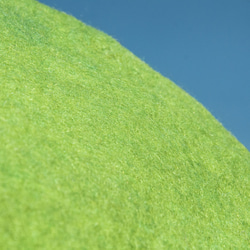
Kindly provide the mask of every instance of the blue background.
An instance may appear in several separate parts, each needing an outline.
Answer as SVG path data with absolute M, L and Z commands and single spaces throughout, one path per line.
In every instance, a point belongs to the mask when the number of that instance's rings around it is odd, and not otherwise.
M 74 16 L 84 22 L 110 35 L 161 74 L 169 78 L 199 101 L 243 144 L 250 150 L 250 0 L 122 0 L 38 0 L 43 3 Z

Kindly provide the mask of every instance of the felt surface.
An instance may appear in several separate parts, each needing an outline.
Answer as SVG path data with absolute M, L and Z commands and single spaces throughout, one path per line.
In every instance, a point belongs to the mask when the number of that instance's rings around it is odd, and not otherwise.
M 250 154 L 204 107 L 173 83 L 156 72 L 109 36 L 71 17 L 32 0 L 0 0 L 0 58 L 0 249 L 189 249 L 193 248 L 226 249 L 231 248 L 248 249 L 250 244 L 250 179 Z

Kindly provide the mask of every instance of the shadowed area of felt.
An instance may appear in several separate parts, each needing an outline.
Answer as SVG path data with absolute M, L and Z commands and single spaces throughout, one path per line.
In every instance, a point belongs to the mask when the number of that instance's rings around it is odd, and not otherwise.
M 32 0 L 0 0 L 0 7 L 0 148 L 0 249 L 183 249 L 248 248 L 250 244 L 250 153 L 198 102 L 173 83 L 156 72 L 109 36 L 71 17 Z

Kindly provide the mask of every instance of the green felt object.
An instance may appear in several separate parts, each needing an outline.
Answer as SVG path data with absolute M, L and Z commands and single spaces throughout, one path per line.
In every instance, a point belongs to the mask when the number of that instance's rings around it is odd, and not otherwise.
M 156 72 L 109 36 L 67 15 L 32 0 L 0 0 L 0 249 L 190 249 L 248 249 L 250 244 L 250 154 L 203 106 L 168 79 Z

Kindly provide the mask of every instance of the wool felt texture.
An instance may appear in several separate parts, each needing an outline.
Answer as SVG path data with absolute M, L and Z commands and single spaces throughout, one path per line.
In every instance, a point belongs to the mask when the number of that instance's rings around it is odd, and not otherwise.
M 0 195 L 0 249 L 188 249 L 227 249 L 231 248 L 246 249 L 250 247 L 250 153 L 197 101 L 171 81 L 156 72 L 109 36 L 83 23 L 68 15 L 31 0 L 0 0 Z

